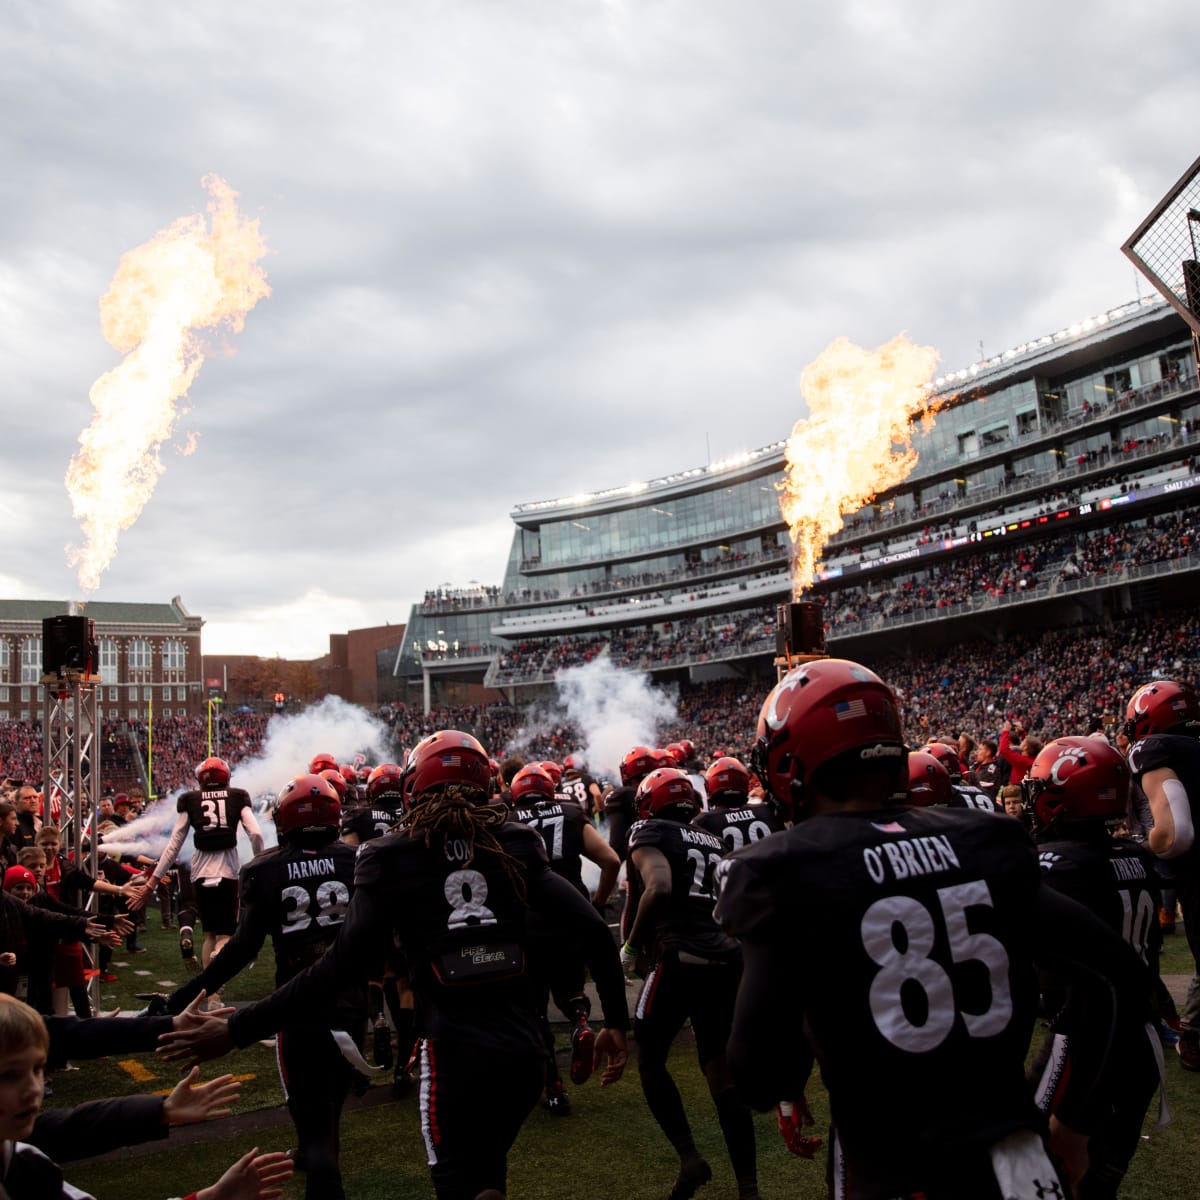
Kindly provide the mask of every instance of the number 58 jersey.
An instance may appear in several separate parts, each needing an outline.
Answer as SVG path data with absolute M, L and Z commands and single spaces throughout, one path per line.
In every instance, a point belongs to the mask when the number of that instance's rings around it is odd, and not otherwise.
M 929 808 L 818 816 L 733 853 L 720 867 L 717 917 L 736 937 L 768 947 L 797 1030 L 804 1027 L 828 1089 L 835 1125 L 849 1160 L 901 1162 L 943 1144 L 990 1143 L 1017 1129 L 1037 1127 L 1023 1066 L 1039 1000 L 1030 932 L 1037 914 L 1040 884 L 1036 851 L 1018 821 L 981 820 L 977 812 Z

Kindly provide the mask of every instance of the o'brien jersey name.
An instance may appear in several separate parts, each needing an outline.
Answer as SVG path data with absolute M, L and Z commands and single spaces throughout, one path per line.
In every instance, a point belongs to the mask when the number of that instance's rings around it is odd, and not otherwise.
M 876 847 L 864 847 L 862 854 L 867 871 L 874 883 L 881 884 L 888 880 L 889 870 L 892 878 L 900 880 L 913 876 L 923 876 L 948 871 L 960 866 L 958 858 L 947 837 L 942 835 L 933 835 L 882 843 Z
M 288 877 L 291 880 L 333 875 L 335 871 L 334 860 L 330 858 L 319 858 L 321 859 L 295 861 L 287 863 Z

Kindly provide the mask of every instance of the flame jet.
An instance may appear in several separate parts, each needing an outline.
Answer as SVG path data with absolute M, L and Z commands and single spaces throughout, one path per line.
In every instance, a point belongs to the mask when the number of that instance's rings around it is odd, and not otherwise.
M 938 355 L 932 348 L 917 346 L 902 334 L 873 352 L 838 337 L 802 372 L 800 388 L 809 408 L 809 416 L 797 422 L 785 446 L 786 473 L 779 485 L 781 510 L 791 535 L 793 599 L 799 599 L 812 582 L 819 558 L 829 538 L 843 528 L 843 516 L 858 510 L 880 492 L 903 481 L 915 466 L 918 455 L 912 444 L 912 420 L 917 417 L 930 424 L 933 414 L 951 398 L 932 396 L 930 385 Z
M 116 554 L 119 532 L 135 523 L 163 471 L 158 449 L 173 431 L 177 401 L 187 393 L 206 356 L 198 331 L 220 327 L 239 333 L 251 308 L 270 293 L 264 270 L 257 263 L 267 252 L 256 220 L 243 219 L 236 207 L 236 194 L 223 179 L 210 174 L 201 181 L 208 192 L 211 230 L 200 213 L 181 218 L 122 258 L 108 291 L 100 300 L 101 327 L 106 340 L 126 357 L 116 368 L 97 379 L 88 393 L 95 412 L 92 422 L 79 436 L 80 447 L 67 469 L 66 486 L 86 538 L 83 547 L 67 546 L 67 556 L 85 593 L 97 590 L 101 575 Z

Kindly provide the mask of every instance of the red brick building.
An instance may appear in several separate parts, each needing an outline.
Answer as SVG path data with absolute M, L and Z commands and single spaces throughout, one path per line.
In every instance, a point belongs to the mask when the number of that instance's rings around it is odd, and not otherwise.
M 202 619 L 189 613 L 177 595 L 169 604 L 104 602 L 89 602 L 80 612 L 94 621 L 101 681 L 98 703 L 104 719 L 144 719 L 152 703 L 155 718 L 200 715 L 204 710 L 201 639 Z M 38 720 L 42 712 L 42 620 L 69 613 L 69 601 L 0 600 L 0 720 Z

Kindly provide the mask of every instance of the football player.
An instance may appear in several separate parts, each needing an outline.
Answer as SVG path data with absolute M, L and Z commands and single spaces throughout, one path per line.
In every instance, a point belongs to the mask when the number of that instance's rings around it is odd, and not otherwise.
M 965 772 L 957 748 L 949 743 L 941 741 L 933 741 L 922 747 L 923 752 L 937 759 L 945 768 L 949 776 L 952 794 L 944 806 L 954 808 L 970 808 L 991 813 L 1003 812 L 1003 805 L 991 795 L 970 782 Z
M 727 848 L 719 837 L 689 824 L 700 809 L 695 790 L 684 771 L 666 767 L 647 774 L 637 789 L 640 819 L 629 832 L 629 860 L 632 866 L 629 907 L 634 914 L 622 956 L 628 970 L 641 956 L 649 965 L 635 1011 L 639 1070 L 644 1096 L 653 1115 L 680 1158 L 680 1171 L 670 1192 L 671 1200 L 685 1200 L 713 1178 L 711 1168 L 696 1146 L 682 1100 L 666 1064 L 671 1044 L 689 1018 L 695 1038 L 696 1051 L 717 1112 L 741 1198 L 758 1197 L 754 1127 L 750 1111 L 736 1093 L 725 1056 L 740 973 L 740 955 L 736 941 L 720 929 L 713 916 L 713 875 Z
M 580 806 L 590 821 L 602 805 L 602 791 L 595 778 L 585 772 L 585 761 L 580 753 L 573 753 L 566 757 L 563 764 L 564 772 L 560 787 L 563 793 Z
M 644 777 L 660 765 L 658 752 L 646 746 L 636 746 L 625 755 L 620 765 L 621 786 L 615 789 L 605 798 L 604 807 L 608 829 L 608 841 L 622 862 L 626 860 L 628 832 L 638 817 L 636 795 L 637 788 Z
M 264 842 L 247 791 L 230 787 L 230 768 L 224 760 L 212 756 L 198 765 L 194 773 L 200 788 L 182 793 L 177 800 L 177 818 L 170 839 L 140 892 L 130 898 L 129 907 L 134 910 L 142 908 L 176 860 L 189 829 L 193 835 L 193 853 L 189 868 L 196 907 L 204 932 L 200 959 L 205 967 L 227 942 L 237 924 L 240 861 L 237 846 L 238 826 L 245 829 L 255 856 L 264 850 Z
M 413 1044 L 414 1002 L 402 956 L 393 948 L 369 969 L 369 1010 L 374 1029 L 374 1056 L 377 1066 L 394 1068 L 393 1088 L 399 1095 L 407 1092 L 413 1083 L 407 1069 Z M 342 839 L 347 845 L 356 847 L 387 834 L 403 815 L 404 772 L 398 764 L 384 763 L 373 769 L 366 780 L 366 806 L 343 810 Z M 383 1016 L 385 1002 L 396 1034 L 396 1045 L 394 1059 L 391 1041 L 391 1033 Z
M 1126 939 L 1157 980 L 1161 936 L 1157 919 L 1160 896 L 1153 855 L 1132 840 L 1110 837 L 1107 822 L 1124 818 L 1129 795 L 1130 770 L 1122 756 L 1104 740 L 1093 737 L 1063 737 L 1041 750 L 1021 785 L 1029 827 L 1038 846 L 1043 879 L 1052 888 L 1080 902 Z M 1144 1117 L 1160 1082 L 1161 1048 L 1153 1025 L 1142 1030 L 1130 1029 L 1114 1043 L 1113 1052 L 1120 1086 L 1114 1089 L 1114 1104 L 1090 1138 L 1088 1171 L 1077 1192 L 1090 1200 L 1114 1199 L 1139 1143 Z M 1054 1017 L 1062 1005 L 1051 989 L 1044 1000 L 1054 1033 L 1044 1044 L 1035 1074 L 1039 1079 L 1037 1102 L 1048 1115 L 1054 1111 L 1057 1087 L 1071 1067 L 1070 1030 L 1059 1030 Z
M 620 865 L 617 855 L 589 821 L 580 805 L 558 799 L 552 776 L 539 764 L 529 764 L 513 778 L 510 791 L 513 808 L 509 818 L 538 830 L 543 840 L 551 869 L 589 900 L 601 911 L 616 883 Z M 535 1002 L 546 1051 L 545 1107 L 555 1115 L 568 1115 L 571 1106 L 556 1065 L 553 1033 L 546 1015 L 550 995 L 570 1024 L 572 1053 L 570 1073 L 573 1083 L 584 1084 L 592 1070 L 594 1036 L 588 1024 L 590 1002 L 584 990 L 585 975 L 584 964 L 574 947 L 555 938 L 531 917 L 530 961 L 537 988 Z M 597 891 L 590 897 L 582 879 L 581 860 L 586 857 L 601 870 Z
M 692 824 L 717 835 L 730 851 L 784 829 L 784 824 L 769 805 L 749 803 L 750 771 L 737 759 L 729 756 L 716 760 L 703 776 L 709 808 L 697 815 Z
M 280 792 L 273 815 L 280 844 L 255 857 L 241 872 L 241 911 L 236 930 L 224 948 L 201 973 L 168 997 L 167 1012 L 179 1014 L 203 991 L 213 994 L 255 960 L 268 936 L 273 940 L 276 967 L 275 982 L 278 988 L 319 958 L 333 941 L 345 917 L 353 885 L 356 851 L 338 840 L 341 817 L 341 800 L 328 778 L 305 774 L 292 779 Z M 297 1133 L 296 1167 L 306 1171 L 306 1200 L 344 1200 L 338 1160 L 340 1116 L 356 1073 L 345 1053 L 356 1059 L 366 1015 L 365 971 L 344 972 L 331 1006 L 304 1014 L 277 1034 L 276 1054 L 286 1102 Z
M 740 941 L 745 962 L 728 1056 L 742 1096 L 759 1110 L 801 1096 L 817 1055 L 833 1113 L 829 1193 L 854 1200 L 908 1197 L 1030 1200 L 1067 1194 L 1042 1142 L 1043 1123 L 1025 1078 L 1024 1061 L 1037 1013 L 1037 964 L 1051 966 L 1069 976 L 1068 1009 L 1080 1054 L 1051 1121 L 1051 1141 L 1075 1179 L 1086 1169 L 1086 1137 L 1108 1100 L 1106 1069 L 1115 1020 L 1144 1003 L 1146 972 L 1129 947 L 1084 908 L 1042 885 L 1034 848 L 1019 823 L 948 808 L 906 806 L 907 763 L 897 698 L 873 672 L 845 659 L 823 659 L 793 669 L 769 694 L 759 717 L 753 766 L 774 800 L 794 821 L 791 829 L 736 851 L 722 862 L 717 916 Z
M 239 1011 L 229 1022 L 210 1020 L 164 1039 L 164 1049 L 172 1058 L 208 1058 L 267 1036 L 335 996 L 342 976 L 356 973 L 396 936 L 407 954 L 417 1005 L 421 1071 L 420 1102 L 421 1125 L 438 1200 L 472 1200 L 488 1188 L 504 1192 L 508 1150 L 542 1090 L 542 1042 L 529 1005 L 525 975 L 529 913 L 534 912 L 580 946 L 599 993 L 606 1023 L 595 1039 L 595 1066 L 607 1057 L 604 1083 L 616 1082 L 625 1067 L 628 1014 L 618 953 L 603 919 L 576 890 L 549 870 L 542 838 L 522 824 L 507 822 L 507 810 L 486 803 L 491 785 L 486 753 L 473 736 L 442 729 L 415 747 L 409 760 L 409 809 L 399 832 L 366 843 L 358 850 L 354 891 L 342 930 L 325 956 L 275 993 Z
M 1125 731 L 1132 744 L 1128 760 L 1134 779 L 1148 799 L 1154 823 L 1146 839 L 1153 854 L 1170 861 L 1172 875 L 1195 969 L 1180 1013 L 1181 1033 L 1177 1048 L 1183 1068 L 1200 1072 L 1200 850 L 1194 833 L 1200 820 L 1200 699 L 1189 685 L 1162 679 L 1144 685 L 1135 692 L 1127 705 Z

